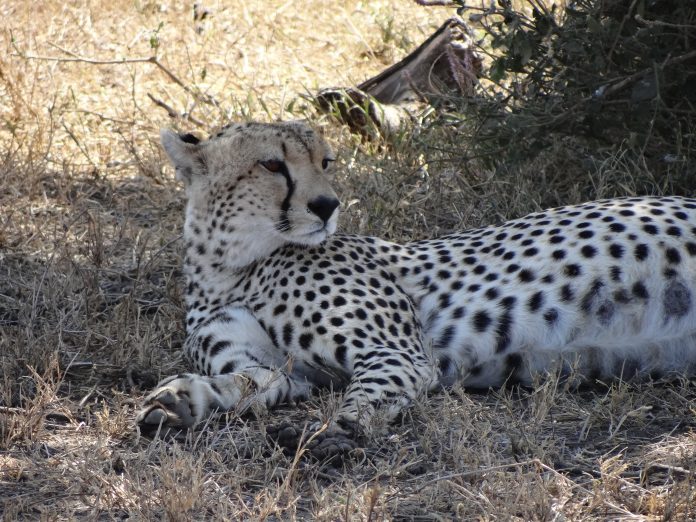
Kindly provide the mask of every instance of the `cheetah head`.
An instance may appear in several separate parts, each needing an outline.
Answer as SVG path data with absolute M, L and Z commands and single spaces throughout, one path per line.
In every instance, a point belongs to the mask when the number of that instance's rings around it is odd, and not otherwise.
M 239 268 L 264 257 L 285 244 L 318 245 L 336 230 L 339 201 L 325 174 L 335 157 L 326 142 L 302 121 L 269 124 L 253 123 L 230 125 L 209 139 L 202 141 L 190 134 L 179 135 L 167 129 L 161 132 L 162 145 L 176 169 L 177 178 L 184 183 L 187 197 L 186 221 L 184 234 L 189 250 L 201 256 L 212 257 L 216 267 Z

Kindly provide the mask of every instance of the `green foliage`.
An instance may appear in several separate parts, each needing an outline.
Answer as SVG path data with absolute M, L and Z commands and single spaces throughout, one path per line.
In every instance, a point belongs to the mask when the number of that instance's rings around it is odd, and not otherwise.
M 152 31 L 150 35 L 149 42 L 150 48 L 155 51 L 159 49 L 160 45 L 160 38 L 159 34 L 161 30 L 164 26 L 164 22 L 160 22 L 157 28 Z
M 693 192 L 696 187 L 696 4 L 693 0 L 578 0 L 561 7 L 536 0 L 513 3 L 509 0 L 498 0 L 497 4 L 476 10 L 459 1 L 459 14 L 468 14 L 470 21 L 477 23 L 481 46 L 490 56 L 488 73 L 482 84 L 480 98 L 442 117 L 462 121 L 477 158 L 483 156 L 497 166 L 532 160 L 559 143 L 571 143 L 575 150 L 584 152 L 585 159 L 630 151 L 634 161 L 653 171 L 659 183 L 666 182 L 677 192 Z

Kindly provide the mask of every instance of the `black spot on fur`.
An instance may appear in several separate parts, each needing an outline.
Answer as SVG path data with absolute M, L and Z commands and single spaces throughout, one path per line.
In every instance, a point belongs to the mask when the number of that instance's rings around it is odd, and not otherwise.
M 443 375 L 446 375 L 450 367 L 451 363 L 451 359 L 445 356 L 444 356 L 439 359 L 438 364 L 440 370 Z
M 496 330 L 497 339 L 496 344 L 496 353 L 500 353 L 506 350 L 509 346 L 511 341 L 510 334 L 510 330 L 513 322 L 511 313 L 507 310 L 500 316 Z
M 565 266 L 564 271 L 565 275 L 569 277 L 576 277 L 580 275 L 582 271 L 580 266 L 576 264 L 569 264 Z
M 625 289 L 619 289 L 614 292 L 613 297 L 614 295 L 614 300 L 618 303 L 625 304 L 629 302 L 630 302 L 630 297 Z
M 342 366 L 345 366 L 346 358 L 346 353 L 347 349 L 345 345 L 341 345 L 336 348 L 334 353 L 336 361 Z
M 515 304 L 517 300 L 518 299 L 514 296 L 507 296 L 500 300 L 501 305 L 504 309 L 508 310 L 512 309 L 512 308 Z
M 529 298 L 528 305 L 530 312 L 535 312 L 539 310 L 543 304 L 544 300 L 544 296 L 543 292 L 539 291 L 534 294 Z
M 647 290 L 644 284 L 640 281 L 639 281 L 633 284 L 632 291 L 634 295 L 635 296 L 642 299 L 648 299 L 649 295 Z
M 225 364 L 220 371 L 220 374 L 225 374 L 234 373 L 236 366 L 233 362 L 230 361 Z
M 671 226 L 667 228 L 666 233 L 669 235 L 677 237 L 681 236 L 681 229 L 675 226 Z
M 524 362 L 522 356 L 518 353 L 511 353 L 505 357 L 505 365 L 503 378 L 506 380 L 508 384 L 514 384 L 518 382 L 520 378 L 520 370 L 522 369 Z
M 612 266 L 610 269 L 610 276 L 612 281 L 616 282 L 620 282 L 621 280 L 621 276 L 622 272 L 620 267 L 618 266 Z
M 645 244 L 639 244 L 635 247 L 634 254 L 636 260 L 641 261 L 645 260 L 648 256 L 649 252 L 648 246 Z
M 396 375 L 390 375 L 389 378 L 392 382 L 395 385 L 403 389 L 404 385 L 403 379 Z
M 531 270 L 527 269 L 522 269 L 518 274 L 518 278 L 521 282 L 526 283 L 528 283 L 534 281 L 535 277 L 534 273 Z
M 483 332 L 487 329 L 491 322 L 491 319 L 487 312 L 482 310 L 476 312 L 473 316 L 472 322 L 474 327 L 477 332 Z
M 304 333 L 300 335 L 299 339 L 299 343 L 301 347 L 301 348 L 306 350 L 309 349 L 312 343 L 313 339 L 313 334 L 309 333 Z
M 455 326 L 450 325 L 445 329 L 436 341 L 434 348 L 438 349 L 447 348 L 451 343 L 453 339 L 456 332 Z
M 596 301 L 600 294 L 601 289 L 604 285 L 603 281 L 596 279 L 592 284 L 590 288 L 586 294 L 582 297 L 580 305 L 582 310 L 587 314 L 591 312 Z
M 604 300 L 597 308 L 596 315 L 599 323 L 605 326 L 609 325 L 614 314 L 615 308 L 614 303 L 609 300 Z
M 545 312 L 543 316 L 546 322 L 550 325 L 552 325 L 557 321 L 558 317 L 558 312 L 556 309 L 552 308 Z
M 212 337 L 213 336 L 209 335 L 205 337 L 204 337 L 201 344 L 201 348 L 202 352 L 207 353 L 210 345 L 212 341 Z
M 683 283 L 676 281 L 672 281 L 664 292 L 663 301 L 665 312 L 668 317 L 681 317 L 687 314 L 691 310 L 692 298 L 691 293 L 687 287 Z
M 226 341 L 222 340 L 224 341 L 219 341 L 212 345 L 210 349 L 210 354 L 209 354 L 211 358 L 215 356 L 221 352 L 223 350 L 232 345 L 229 341 Z
M 665 250 L 665 255 L 668 262 L 672 264 L 676 264 L 680 263 L 681 259 L 681 257 L 677 249 L 675 248 L 670 247 Z
M 589 258 L 593 258 L 596 254 L 596 249 L 594 246 L 590 245 L 584 245 L 581 249 L 581 253 L 584 257 Z
M 573 300 L 574 296 L 574 293 L 570 285 L 565 284 L 561 289 L 560 294 L 561 300 L 565 302 L 569 302 Z
M 283 328 L 283 341 L 286 346 L 290 344 L 292 340 L 293 332 L 293 327 L 292 323 L 286 323 Z
M 614 243 L 610 245 L 609 250 L 610 255 L 615 258 L 619 259 L 623 256 L 624 250 L 623 246 L 620 245 L 620 244 Z

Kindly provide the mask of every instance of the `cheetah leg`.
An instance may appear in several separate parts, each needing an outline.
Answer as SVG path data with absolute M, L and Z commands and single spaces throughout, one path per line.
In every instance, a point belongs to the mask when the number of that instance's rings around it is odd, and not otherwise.
M 151 434 L 159 430 L 166 431 L 192 428 L 216 411 L 235 411 L 238 415 L 255 406 L 267 408 L 282 402 L 306 397 L 312 386 L 305 381 L 295 378 L 286 371 L 289 363 L 276 353 L 271 340 L 252 315 L 244 308 L 232 308 L 218 314 L 199 326 L 187 339 L 186 348 L 189 356 L 200 370 L 211 374 L 205 375 L 191 373 L 169 377 L 160 382 L 146 398 L 135 420 L 143 432 Z
M 356 354 L 354 364 L 354 372 L 350 383 L 347 388 L 341 405 L 335 417 L 324 431 L 313 433 L 319 427 L 319 423 L 307 432 L 288 422 L 269 428 L 269 435 L 283 447 L 294 451 L 303 438 L 308 441 L 307 448 L 313 456 L 321 460 L 332 461 L 341 461 L 356 445 L 356 437 L 371 432 L 371 422 L 378 410 L 385 414 L 388 420 L 392 420 L 417 397 L 435 387 L 437 383 L 437 372 L 434 366 L 424 355 L 410 354 L 407 351 L 385 347 Z
M 305 383 L 298 383 L 281 370 L 262 368 L 247 368 L 240 373 L 210 376 L 194 374 L 185 374 L 171 377 L 161 382 L 146 398 L 136 420 L 142 431 L 151 434 L 160 429 L 164 431 L 192 428 L 215 412 L 233 411 L 240 415 L 254 406 L 271 407 L 290 398 L 306 397 L 310 386 Z
M 373 417 L 378 409 L 386 416 L 386 421 L 391 421 L 407 406 L 419 396 L 423 395 L 435 387 L 437 383 L 437 371 L 434 365 L 424 354 L 410 353 L 406 350 L 383 347 L 363 353 L 358 353 L 355 357 L 353 377 L 344 395 L 342 403 L 336 415 L 335 423 L 343 429 L 369 433 Z

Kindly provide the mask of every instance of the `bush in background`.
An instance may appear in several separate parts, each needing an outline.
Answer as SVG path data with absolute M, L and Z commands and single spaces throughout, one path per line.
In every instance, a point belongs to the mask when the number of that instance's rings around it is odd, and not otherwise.
M 561 7 L 534 0 L 514 3 L 504 0 L 477 9 L 457 0 L 458 12 L 475 24 L 481 50 L 489 55 L 489 70 L 479 97 L 450 103 L 433 125 L 456 130 L 456 142 L 466 144 L 465 159 L 478 158 L 499 171 L 553 163 L 564 173 L 558 184 L 576 188 L 589 173 L 617 160 L 634 172 L 629 192 L 671 192 L 692 195 L 696 188 L 696 3 L 690 0 L 578 0 Z M 596 197 L 589 182 L 581 190 L 583 197 Z

